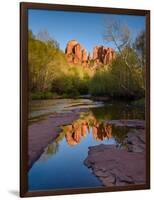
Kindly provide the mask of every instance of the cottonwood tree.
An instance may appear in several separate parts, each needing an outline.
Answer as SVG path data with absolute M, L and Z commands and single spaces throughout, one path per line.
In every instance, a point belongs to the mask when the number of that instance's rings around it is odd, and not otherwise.
M 142 30 L 138 35 L 133 45 L 134 49 L 135 49 L 139 57 L 141 64 L 144 68 L 145 65 L 146 55 L 145 51 L 146 53 L 146 46 L 145 35 L 145 31 Z
M 106 22 L 106 25 L 103 37 L 107 42 L 112 42 L 114 45 L 117 52 L 117 59 L 122 59 L 117 62 L 123 64 L 123 66 L 116 66 L 114 67 L 119 67 L 120 71 L 119 69 L 117 76 L 119 77 L 119 84 L 121 88 L 125 91 L 129 92 L 132 97 L 135 93 L 131 91 L 132 85 L 133 85 L 137 84 L 138 78 L 142 72 L 141 73 L 142 69 L 139 66 L 138 57 L 133 48 L 132 47 L 132 37 L 131 32 L 127 24 L 122 23 L 120 20 L 110 19 L 110 21 Z M 144 84 L 142 84 L 142 89 L 144 89 Z M 125 72 L 121 71 L 123 70 L 125 69 Z
M 59 43 L 53 38 L 52 38 L 47 30 L 42 30 L 38 32 L 36 36 L 36 40 L 37 39 L 44 42 L 49 43 L 51 44 L 49 45 L 55 46 L 53 47 L 59 49 Z
M 143 30 L 141 31 L 140 32 L 136 38 L 135 43 L 134 41 L 133 47 L 135 50 L 138 56 L 139 61 L 142 68 L 142 76 L 144 83 L 145 81 L 145 72 L 146 56 L 146 40 L 145 31 Z M 145 83 L 144 84 L 145 86 Z
M 130 47 L 131 39 L 131 34 L 128 25 L 126 24 L 121 23 L 120 20 L 118 20 L 110 19 L 110 21 L 106 23 L 105 32 L 103 36 L 106 41 L 109 42 L 113 42 L 114 46 L 115 46 L 117 51 L 120 53 L 126 64 L 129 70 L 131 71 L 131 67 L 129 63 L 128 62 L 127 57 L 128 51 L 127 53 L 123 51 L 126 48 Z

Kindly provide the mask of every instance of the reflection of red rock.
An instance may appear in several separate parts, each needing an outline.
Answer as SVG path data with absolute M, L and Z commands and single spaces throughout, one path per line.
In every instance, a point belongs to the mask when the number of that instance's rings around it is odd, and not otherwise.
M 65 133 L 66 140 L 69 145 L 75 145 L 81 142 L 81 139 L 84 137 L 86 137 L 86 133 L 89 132 L 90 134 L 90 127 L 88 122 L 89 121 L 84 119 L 82 120 L 80 119 L 76 121 L 71 125 L 69 125 L 65 126 L 66 135 Z M 93 120 L 93 125 L 91 126 L 92 130 L 93 138 L 98 141 L 103 141 L 105 139 L 111 138 L 112 136 L 112 125 L 104 124 L 97 121 L 96 120 L 93 116 L 90 116 L 90 120 Z
M 96 139 L 97 137 L 97 127 L 93 126 L 92 128 L 93 138 Z
M 105 130 L 107 134 L 108 139 L 109 138 L 112 138 L 112 126 L 110 125 L 106 125 Z
M 93 135 L 93 136 L 97 141 L 101 141 L 112 137 L 112 126 L 110 125 L 104 125 L 96 123 L 93 127 L 92 129 Z
M 71 131 L 72 133 L 72 125 L 68 125 L 67 127 L 66 125 L 66 135 L 65 133 L 66 140 L 69 145 L 76 145 L 77 143 L 72 136 Z
M 73 137 L 76 142 L 79 143 L 80 143 L 81 139 L 81 128 L 79 127 L 75 129 L 74 130 Z
M 86 136 L 86 132 L 88 127 L 88 123 L 84 122 L 83 122 L 81 126 L 81 130 L 82 136 L 86 137 L 84 136 Z

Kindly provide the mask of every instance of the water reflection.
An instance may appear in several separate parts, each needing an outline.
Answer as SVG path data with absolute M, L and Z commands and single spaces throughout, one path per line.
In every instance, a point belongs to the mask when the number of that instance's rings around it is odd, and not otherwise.
M 104 140 L 112 138 L 112 125 L 110 125 L 102 121 L 98 121 L 92 114 L 93 113 L 83 113 L 85 114 L 80 116 L 82 117 L 75 121 L 71 124 L 64 126 L 61 127 L 62 130 L 58 137 L 56 138 L 54 142 L 49 143 L 47 147 L 41 157 L 41 160 L 46 160 L 50 157 L 58 152 L 59 148 L 59 144 L 61 140 L 65 139 L 65 140 L 69 146 L 74 146 L 80 143 L 81 143 L 82 139 L 86 139 L 86 137 L 90 134 L 92 134 L 92 139 L 96 141 L 97 142 L 104 141 Z
M 90 115 L 87 118 L 89 119 L 81 119 L 77 120 L 70 125 L 65 126 L 64 125 L 63 130 L 65 133 L 65 137 L 68 144 L 73 146 L 80 143 L 82 138 L 84 138 L 89 134 L 91 133 L 93 135 L 93 139 L 94 139 L 97 141 L 102 141 L 106 139 L 112 138 L 112 126 L 108 124 L 103 123 L 105 122 L 100 122 L 95 119 L 97 118 L 93 118 L 95 117 Z
M 28 176 L 28 187 L 30 191 L 39 190 L 55 189 L 68 188 L 77 188 L 92 187 L 101 186 L 101 182 L 91 173 L 83 163 L 86 157 L 87 157 L 88 147 L 103 144 L 107 145 L 111 144 L 115 144 L 122 145 L 125 137 L 129 130 L 127 127 L 119 127 L 113 126 L 106 122 L 110 120 L 127 119 L 145 119 L 144 110 L 134 107 L 130 107 L 122 104 L 107 105 L 97 108 L 90 109 L 90 111 L 86 113 L 82 113 L 79 119 L 76 120 L 71 124 L 66 125 L 61 127 L 61 132 L 56 139 L 49 144 L 48 145 L 39 159 L 37 160 L 29 171 Z
M 116 127 L 108 123 L 107 120 L 97 119 L 93 113 L 92 112 L 88 112 L 82 114 L 79 119 L 75 120 L 72 124 L 66 125 L 61 127 L 61 132 L 57 138 L 52 142 L 48 145 L 41 157 L 41 160 L 45 160 L 54 155 L 59 151 L 59 144 L 64 138 L 68 146 L 75 146 L 79 144 L 84 140 L 91 134 L 94 141 L 99 142 L 107 140 L 112 139 L 116 142 L 117 145 L 122 146 L 123 146 L 123 141 L 125 137 L 129 130 L 129 128 L 127 127 Z
M 49 160 L 47 159 L 51 157 L 51 156 L 56 154 L 57 152 L 58 154 L 59 148 L 59 144 L 62 139 L 63 141 L 64 136 L 64 132 L 61 132 L 58 136 L 54 141 L 55 142 L 50 141 L 52 142 L 48 144 L 44 151 L 44 152 L 40 158 L 41 161 Z
M 44 152 L 40 158 L 41 161 L 45 161 L 49 159 L 47 158 L 49 158 L 53 155 L 57 153 L 59 149 L 59 143 L 56 141 L 53 142 L 47 145 L 47 147 L 44 151 Z

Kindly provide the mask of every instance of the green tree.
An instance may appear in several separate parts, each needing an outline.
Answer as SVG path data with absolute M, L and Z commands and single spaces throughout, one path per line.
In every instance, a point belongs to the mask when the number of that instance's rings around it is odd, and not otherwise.
M 29 76 L 29 89 L 31 93 L 35 93 L 34 97 L 37 98 L 37 93 L 39 98 L 54 96 L 49 93 L 56 93 L 59 95 L 76 95 L 88 93 L 88 84 L 89 78 L 88 71 L 84 70 L 82 66 L 78 65 L 69 65 L 66 60 L 65 53 L 60 50 L 57 42 L 51 38 L 47 32 L 39 32 L 38 36 L 33 35 L 32 31 L 29 31 L 28 50 L 28 54 Z
M 135 42 L 134 42 L 133 46 L 137 53 L 141 63 L 142 67 L 145 67 L 146 53 L 146 46 L 145 35 L 145 31 L 141 31 L 136 38 Z

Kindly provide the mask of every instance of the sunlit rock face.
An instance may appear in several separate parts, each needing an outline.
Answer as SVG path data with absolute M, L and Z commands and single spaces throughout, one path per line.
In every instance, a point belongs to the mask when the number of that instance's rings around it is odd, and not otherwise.
M 95 46 L 93 49 L 93 59 L 94 61 L 99 62 L 103 64 L 109 64 L 115 57 L 115 53 L 114 49 L 102 46 Z
M 75 45 L 74 48 L 74 64 L 77 64 L 82 62 L 82 49 L 80 48 L 82 48 L 80 44 L 79 43 Z
M 67 44 L 65 51 L 66 57 L 68 63 L 76 64 L 80 64 L 84 67 L 89 67 L 91 61 L 93 62 L 93 66 L 95 69 L 98 65 L 102 64 L 106 65 L 110 63 L 115 57 L 115 50 L 111 48 L 102 46 L 95 46 L 93 49 L 92 56 L 87 52 L 86 48 L 83 48 L 82 45 L 75 40 L 70 40 Z
M 70 40 L 67 44 L 66 51 L 65 50 L 66 54 L 67 55 L 68 55 L 72 53 L 73 53 L 73 49 L 76 44 L 77 44 L 79 43 L 75 40 Z
M 88 65 L 88 61 L 87 50 L 84 48 L 82 51 L 82 65 L 85 67 L 89 66 Z
M 75 40 L 70 40 L 67 44 L 65 51 L 66 57 L 68 63 L 78 64 L 79 62 L 81 65 L 82 61 L 82 48 L 80 44 Z

